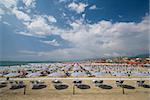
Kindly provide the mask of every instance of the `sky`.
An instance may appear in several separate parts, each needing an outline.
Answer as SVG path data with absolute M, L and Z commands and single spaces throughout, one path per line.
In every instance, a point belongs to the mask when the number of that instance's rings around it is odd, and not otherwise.
M 66 60 L 77 60 L 91 58 L 111 57 L 122 56 L 133 56 L 133 55 L 149 53 L 149 14 L 149 0 L 0 0 L 0 60 L 6 60 L 33 61 L 37 60 L 42 61 L 47 60 L 51 61 Z

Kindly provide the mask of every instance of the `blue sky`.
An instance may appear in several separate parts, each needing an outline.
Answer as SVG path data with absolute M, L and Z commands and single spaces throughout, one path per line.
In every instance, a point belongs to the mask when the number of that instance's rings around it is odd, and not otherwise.
M 149 53 L 149 42 L 148 38 L 149 28 L 149 0 L 1 0 L 0 5 L 0 60 L 73 60 L 99 57 L 120 56 L 129 56 L 138 54 Z

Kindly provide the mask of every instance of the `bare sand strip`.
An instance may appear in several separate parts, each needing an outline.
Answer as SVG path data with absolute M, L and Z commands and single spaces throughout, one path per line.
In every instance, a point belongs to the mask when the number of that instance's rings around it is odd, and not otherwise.
M 41 77 L 42 78 L 38 77 L 36 78 L 10 78 L 10 80 L 50 80 L 54 79 L 67 80 L 73 80 L 77 79 L 84 80 L 136 80 L 134 81 L 139 80 L 148 80 L 149 82 L 150 78 L 149 77 L 145 78 L 140 77 L 142 78 L 121 78 L 123 77 L 117 78 L 80 78 L 82 77 L 76 78 L 51 78 L 45 77 L 47 78 Z M 0 80 L 6 80 L 6 78 L 0 78 Z

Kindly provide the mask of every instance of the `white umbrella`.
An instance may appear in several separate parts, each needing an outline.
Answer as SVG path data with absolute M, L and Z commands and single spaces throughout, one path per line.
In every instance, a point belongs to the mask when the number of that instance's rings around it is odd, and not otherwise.
M 10 73 L 3 76 L 7 77 L 16 77 L 20 75 L 19 73 Z
M 146 73 L 132 73 L 132 76 L 150 76 L 150 74 Z
M 0 77 L 4 76 L 2 75 L 4 74 L 0 74 Z
M 41 73 L 40 72 L 37 72 L 29 74 L 26 76 L 31 77 L 36 77 L 41 76 Z
M 96 72 L 91 75 L 94 75 L 96 77 L 103 76 L 107 74 L 104 72 Z
M 62 70 L 67 70 L 67 71 L 72 67 L 70 66 L 66 66 L 61 69 Z
M 75 72 L 70 75 L 76 77 L 83 76 L 88 76 L 83 72 Z
M 82 70 L 80 66 L 75 66 L 77 67 L 73 67 L 73 69 L 71 70 L 76 71 Z
M 82 67 L 86 70 L 90 71 L 94 68 L 90 67 L 84 67 L 86 66 Z
M 55 72 L 48 75 L 50 77 L 64 77 L 66 75 L 63 73 Z
M 126 73 L 118 73 L 116 72 L 111 75 L 116 76 L 128 76 L 128 74 Z

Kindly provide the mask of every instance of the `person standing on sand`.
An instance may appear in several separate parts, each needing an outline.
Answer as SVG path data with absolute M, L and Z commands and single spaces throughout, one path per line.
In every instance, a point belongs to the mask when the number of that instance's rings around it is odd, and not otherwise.
M 9 81 L 9 77 L 7 77 L 6 80 Z

